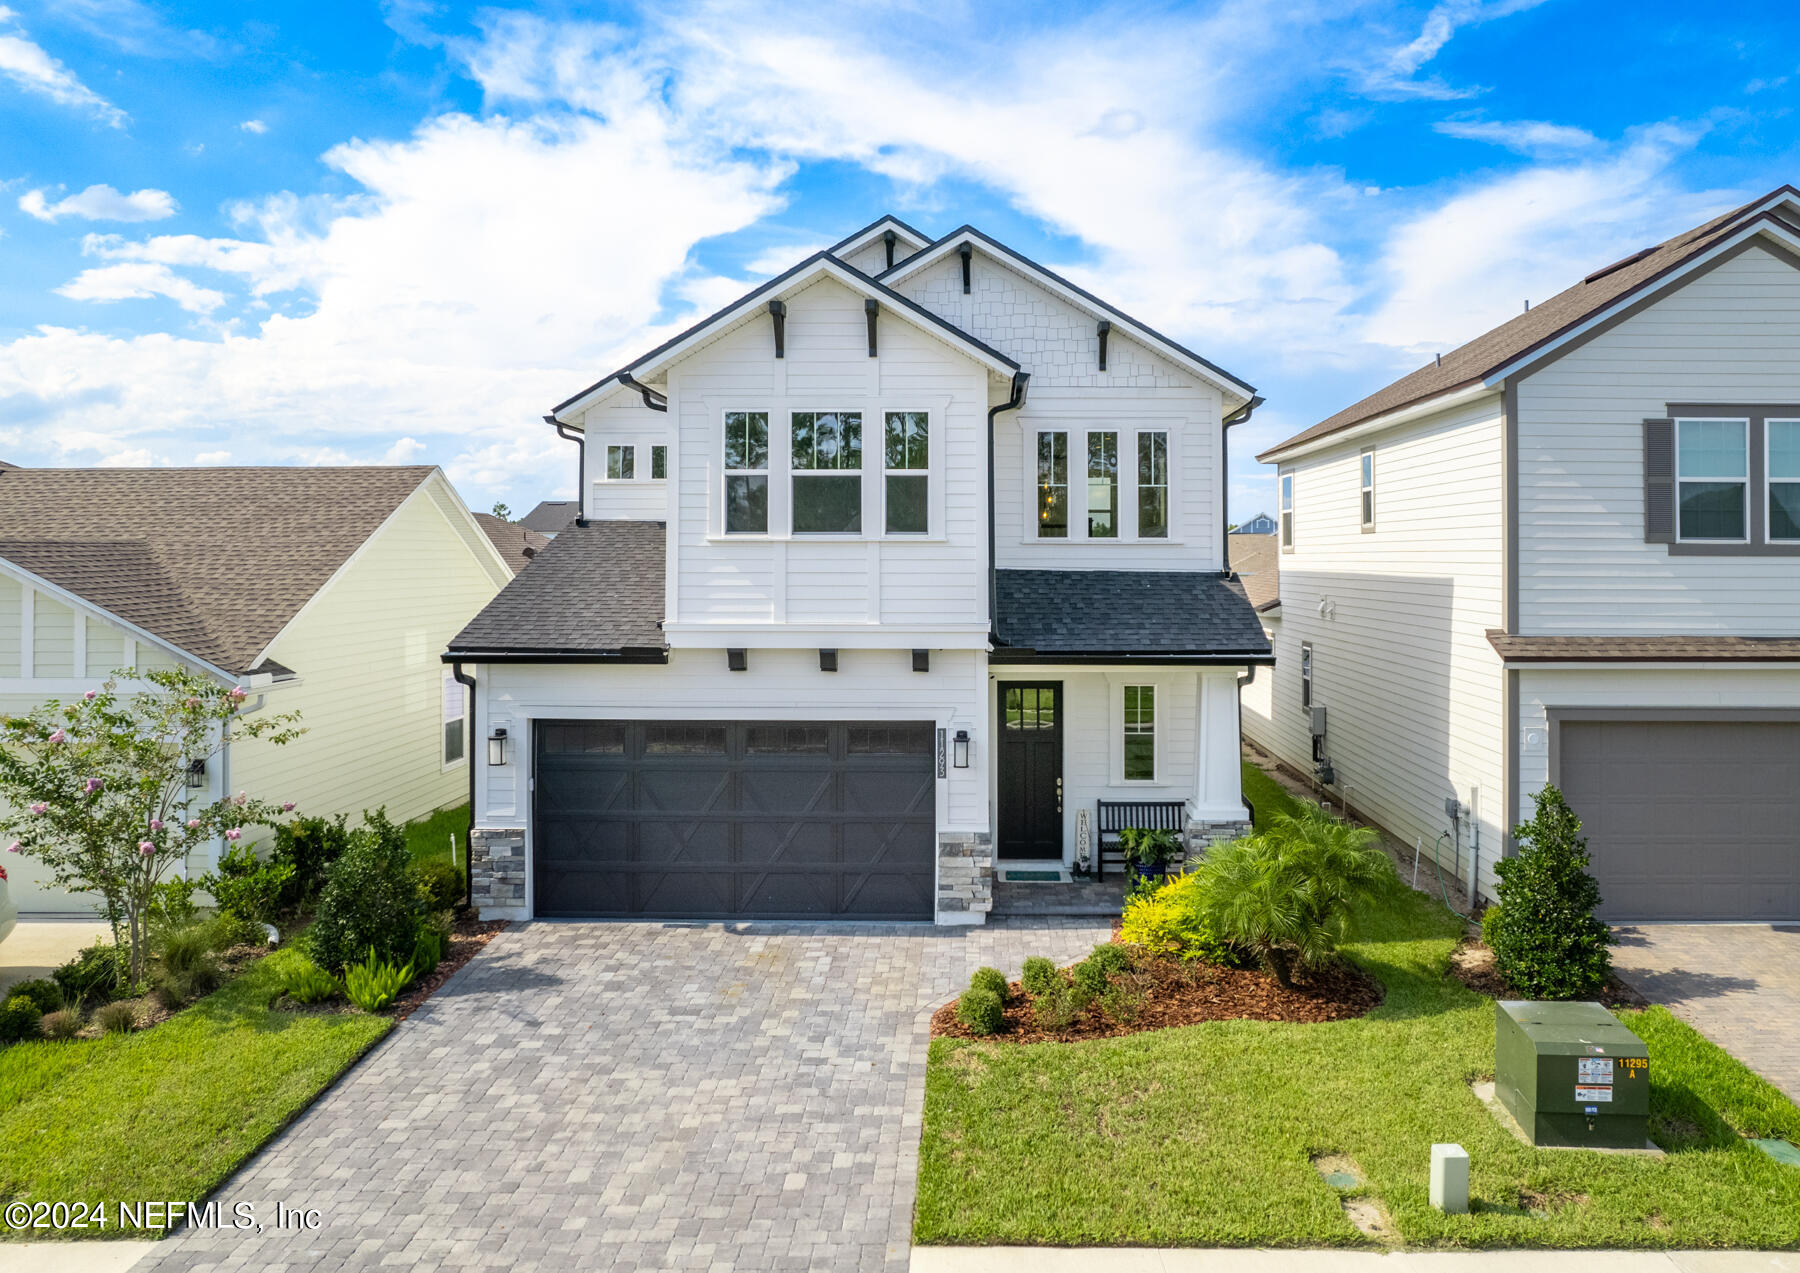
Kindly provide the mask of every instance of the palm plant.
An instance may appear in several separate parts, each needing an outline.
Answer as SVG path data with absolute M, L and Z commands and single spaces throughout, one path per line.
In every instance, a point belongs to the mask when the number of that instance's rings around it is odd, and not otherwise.
M 1331 958 L 1347 935 L 1353 909 L 1379 891 L 1392 876 L 1391 864 L 1374 845 L 1377 833 L 1336 819 L 1315 806 L 1295 815 L 1280 814 L 1266 833 L 1241 840 L 1212 852 L 1202 866 L 1204 903 L 1209 924 L 1218 938 L 1249 951 L 1283 987 L 1291 986 L 1295 966 L 1315 966 Z

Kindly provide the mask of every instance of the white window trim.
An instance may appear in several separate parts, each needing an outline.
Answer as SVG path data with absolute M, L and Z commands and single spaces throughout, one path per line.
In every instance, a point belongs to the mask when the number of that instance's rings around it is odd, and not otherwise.
M 646 465 L 643 477 L 637 480 L 653 484 L 666 485 L 668 479 L 666 475 L 668 459 L 668 454 L 671 448 L 667 442 L 653 442 L 642 447 L 649 461 Z M 655 477 L 653 461 L 654 451 L 661 448 L 664 452 L 665 466 L 665 476 L 661 478 Z
M 1301 642 L 1300 647 L 1299 669 L 1300 701 L 1300 709 L 1309 719 L 1315 696 L 1315 670 L 1314 662 L 1315 652 L 1312 642 Z
M 667 440 L 638 437 L 615 438 L 596 437 L 594 441 L 597 446 L 600 459 L 597 472 L 592 479 L 595 485 L 637 485 L 642 484 L 665 485 L 667 480 L 650 477 L 652 448 L 661 447 L 670 452 L 674 449 Z M 614 447 L 628 448 L 634 451 L 634 477 L 629 479 L 614 479 L 608 475 L 607 450 Z
M 773 537 L 770 528 L 778 524 L 776 515 L 786 513 L 786 501 L 776 471 L 776 450 L 774 434 L 778 417 L 775 411 L 767 407 L 734 405 L 720 409 L 716 415 L 716 430 L 711 454 L 718 462 L 719 478 L 711 504 L 717 518 L 717 536 L 726 542 L 761 541 Z M 761 469 L 727 469 L 724 464 L 724 449 L 726 441 L 726 416 L 732 414 L 765 414 L 765 466 Z M 736 476 L 764 476 L 766 483 L 765 526 L 763 531 L 730 531 L 727 527 L 726 492 L 729 478 Z M 784 474 L 787 467 L 785 463 L 781 466 Z
M 1278 472 L 1278 510 L 1275 518 L 1279 550 L 1284 553 L 1294 551 L 1294 536 L 1295 472 L 1290 469 Z
M 638 480 L 635 475 L 637 471 L 637 455 L 638 447 L 635 442 L 609 441 L 604 444 L 604 466 L 601 480 L 610 483 L 634 483 Z M 613 451 L 629 452 L 634 476 L 615 478 L 611 475 Z
M 1358 505 L 1360 527 L 1363 532 L 1371 532 L 1376 529 L 1378 512 L 1375 495 L 1377 478 L 1376 448 L 1370 445 L 1360 452 L 1358 460 L 1358 476 L 1359 480 Z M 1366 479 L 1364 475 L 1365 465 L 1367 472 Z
M 870 532 L 870 469 L 867 463 L 869 442 L 869 414 L 866 408 L 840 403 L 831 406 L 789 405 L 784 412 L 782 430 L 784 481 L 784 491 L 787 499 L 786 536 L 794 541 L 807 542 L 838 540 L 861 540 L 881 537 Z M 859 464 L 856 469 L 801 470 L 792 465 L 793 417 L 798 414 L 858 415 L 861 430 Z M 809 476 L 845 478 L 852 474 L 858 478 L 860 530 L 853 532 L 799 532 L 794 527 L 793 494 L 796 482 Z
M 1173 537 L 1175 515 L 1174 494 L 1176 489 L 1173 478 L 1174 456 L 1174 433 L 1170 428 L 1138 427 L 1131 431 L 1130 480 L 1132 509 L 1131 538 L 1137 542 L 1157 544 L 1169 542 Z M 1141 533 L 1141 484 L 1138 479 L 1141 449 L 1144 437 L 1160 435 L 1164 438 L 1164 482 L 1159 485 L 1164 493 L 1164 533 L 1159 536 L 1146 536 Z
M 1117 760 L 1118 785 L 1132 787 L 1152 787 L 1164 785 L 1161 776 L 1164 771 L 1163 761 L 1161 724 L 1165 697 L 1161 686 L 1155 682 L 1136 681 L 1119 685 L 1114 735 Z M 1126 735 L 1125 704 L 1127 692 L 1133 688 L 1149 688 L 1152 692 L 1152 776 L 1147 779 L 1126 777 L 1125 740 Z
M 1749 544 L 1751 495 L 1750 425 L 1747 417 L 1712 417 L 1690 416 L 1675 418 L 1673 443 L 1674 459 L 1673 469 L 1675 542 L 1706 544 Z M 1687 479 L 1691 481 L 1720 483 L 1740 480 L 1744 490 L 1743 535 L 1736 537 L 1684 537 L 1681 532 L 1681 489 L 1682 485 L 1680 435 L 1681 426 L 1688 423 L 1727 423 L 1740 424 L 1744 427 L 1745 444 L 1744 451 L 1745 475 L 1742 479 L 1698 477 Z
M 878 537 L 903 541 L 916 540 L 929 540 L 939 523 L 933 495 L 938 486 L 935 476 L 940 439 L 937 435 L 937 414 L 929 409 L 883 405 L 879 412 L 880 466 L 877 471 L 876 496 Z M 923 469 L 891 469 L 886 466 L 886 432 L 888 414 L 924 414 L 926 419 L 927 466 Z M 888 531 L 887 480 L 890 476 L 924 477 L 927 483 L 926 526 L 924 531 Z M 865 436 L 865 458 L 867 440 Z
M 468 721 L 472 705 L 468 686 L 457 680 L 452 672 L 444 671 L 440 688 L 440 727 L 439 732 L 440 772 L 448 772 L 469 763 L 469 752 L 473 746 L 469 736 Z M 463 755 L 453 760 L 445 758 L 446 727 L 455 722 L 460 726 L 463 750 Z M 449 685 L 454 685 L 459 695 L 461 704 L 461 714 L 456 717 L 448 717 L 443 710 Z
M 1778 480 L 1785 484 L 1800 483 L 1800 478 L 1777 479 L 1773 475 L 1770 461 L 1772 425 L 1794 425 L 1800 428 L 1800 417 L 1770 417 L 1763 420 L 1762 439 L 1764 444 L 1763 467 L 1763 507 L 1764 523 L 1762 529 L 1763 543 L 1774 545 L 1791 545 L 1800 544 L 1800 538 L 1775 538 L 1772 533 L 1772 512 L 1773 506 L 1772 487 Z M 1677 504 L 1677 526 L 1678 530 L 1678 508 Z
M 1182 421 L 1174 420 L 1124 424 L 1064 422 L 1051 419 L 1024 422 L 1023 437 L 1026 526 L 1021 527 L 1020 543 L 1036 545 L 1096 544 L 1180 545 L 1178 496 L 1181 486 L 1179 455 Z M 1049 538 L 1038 533 L 1038 439 L 1046 433 L 1062 433 L 1068 437 L 1068 535 Z M 1120 532 L 1116 536 L 1092 537 L 1087 534 L 1088 500 L 1088 437 L 1097 433 L 1118 435 L 1119 466 L 1115 518 Z M 1138 532 L 1138 485 L 1136 480 L 1139 437 L 1144 434 L 1164 434 L 1168 499 L 1166 535 L 1142 537 Z

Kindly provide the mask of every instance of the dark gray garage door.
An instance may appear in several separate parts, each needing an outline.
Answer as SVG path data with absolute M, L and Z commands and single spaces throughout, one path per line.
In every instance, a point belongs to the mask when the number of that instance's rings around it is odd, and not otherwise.
M 542 722 L 536 726 L 534 900 L 537 915 L 554 917 L 793 918 L 932 919 L 935 887 L 935 731 L 930 723 L 648 722 Z
M 1800 724 L 1777 722 L 1564 721 L 1560 726 L 1559 764 L 1565 796 L 1583 824 L 1603 898 L 1602 917 L 1616 920 L 1800 920 Z

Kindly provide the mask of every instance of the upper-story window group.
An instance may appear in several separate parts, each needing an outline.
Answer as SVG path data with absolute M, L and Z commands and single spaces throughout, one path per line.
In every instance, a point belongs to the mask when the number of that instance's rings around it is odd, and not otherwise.
M 788 509 L 790 533 L 797 535 L 862 535 L 864 528 L 864 414 L 860 411 L 792 411 L 787 415 Z M 870 486 L 870 497 L 881 505 L 876 521 L 888 535 L 924 535 L 930 532 L 930 423 L 928 411 L 882 411 L 881 481 Z M 727 534 L 770 534 L 770 412 L 727 411 L 724 418 L 724 529 Z
M 1167 539 L 1169 520 L 1168 432 L 1161 430 L 1107 430 L 1041 430 L 1036 435 L 1037 538 L 1106 540 L 1123 538 Z M 1078 489 L 1084 498 L 1079 513 L 1071 507 L 1070 456 L 1072 439 L 1076 450 Z M 1121 481 L 1121 445 L 1128 465 Z
M 637 452 L 639 448 L 632 444 L 611 444 L 606 447 L 606 481 L 629 481 L 638 480 Z M 653 445 L 648 448 L 650 452 L 650 466 L 649 479 L 657 481 L 666 480 L 666 467 L 667 447 L 663 445 Z

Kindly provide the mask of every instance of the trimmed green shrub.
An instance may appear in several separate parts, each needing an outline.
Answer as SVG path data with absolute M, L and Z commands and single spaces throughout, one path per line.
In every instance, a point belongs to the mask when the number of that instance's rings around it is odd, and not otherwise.
M 75 957 L 54 971 L 51 976 L 63 990 L 66 1001 L 73 1004 L 110 999 L 119 990 L 124 979 L 127 962 L 126 951 L 103 939 L 85 948 Z
M 986 990 L 993 993 L 1003 1004 L 1008 995 L 1009 983 L 1004 973 L 996 968 L 983 967 L 976 970 L 970 981 L 970 989 L 975 990 Z
M 32 999 L 23 995 L 12 995 L 0 1007 L 0 1043 L 13 1043 L 39 1037 L 42 1012 Z
M 1206 917 L 1205 878 L 1200 868 L 1195 869 L 1159 885 L 1146 880 L 1127 900 L 1121 922 L 1120 943 L 1142 947 L 1153 954 L 1216 964 L 1233 965 L 1239 961 L 1237 952 L 1216 937 Z
M 1054 962 L 1046 957 L 1036 956 L 1027 959 L 1023 965 L 1022 988 L 1035 996 L 1051 992 L 1066 983 L 1060 971 Z
M 992 1035 L 1001 1029 L 1003 1022 L 1003 1002 L 991 989 L 970 989 L 959 998 L 956 1011 L 958 1020 L 973 1033 L 980 1035 Z
M 377 1012 L 391 1004 L 412 978 L 413 970 L 410 964 L 400 966 L 378 959 L 372 946 L 365 961 L 346 966 L 344 973 L 344 986 L 346 995 L 355 1006 L 366 1012 Z
M 8 997 L 23 996 L 31 1000 L 42 1013 L 51 1013 L 62 1009 L 65 1004 L 65 996 L 60 986 L 54 981 L 47 978 L 38 978 L 16 983 L 7 992 Z
M 1034 995 L 1033 1012 L 1038 1025 L 1045 1030 L 1060 1030 L 1068 1028 L 1093 1002 L 1092 994 L 1079 986 L 1062 981 L 1059 976 L 1057 986 Z
M 329 868 L 350 844 L 351 834 L 345 816 L 340 814 L 334 819 L 319 817 L 299 817 L 276 827 L 272 861 L 292 868 L 281 895 L 281 906 L 290 911 L 303 909 L 311 904 L 325 885 Z
M 1277 814 L 1267 834 L 1245 838 L 1212 851 L 1197 871 L 1203 919 L 1217 936 L 1251 953 L 1281 986 L 1289 986 L 1296 966 L 1314 966 L 1332 958 L 1347 935 L 1354 908 L 1378 895 L 1396 879 L 1388 857 L 1375 847 L 1376 832 L 1335 818 L 1313 805 L 1297 815 Z
M 365 825 L 351 832 L 349 845 L 328 870 L 327 883 L 318 900 L 315 921 L 308 934 L 310 952 L 315 961 L 328 970 L 344 967 L 372 947 L 379 961 L 395 964 L 412 956 L 422 922 L 417 884 L 404 834 L 380 811 L 365 815 Z
M 206 923 L 206 928 L 210 935 L 212 950 L 222 952 L 238 946 L 266 946 L 268 941 L 267 934 L 261 923 L 243 916 L 221 913 Z
M 416 864 L 414 868 L 418 878 L 420 891 L 428 908 L 433 911 L 449 910 L 463 901 L 466 881 L 464 869 L 444 859 L 432 859 Z
M 323 1002 L 337 996 L 340 988 L 336 978 L 309 959 L 302 958 L 291 963 L 283 972 L 282 985 L 285 992 L 296 1001 L 307 1004 Z
M 1111 987 L 1111 976 L 1128 970 L 1131 966 L 1130 954 L 1122 947 L 1112 943 L 1103 943 L 1095 946 L 1087 958 L 1074 966 L 1072 976 L 1075 984 L 1094 996 L 1104 996 Z
M 295 869 L 289 864 L 263 861 L 250 846 L 230 848 L 218 861 L 218 870 L 203 877 L 199 883 L 216 899 L 221 913 L 261 923 L 273 923 L 282 911 L 283 897 Z
M 1495 863 L 1499 904 L 1483 917 L 1483 937 L 1494 950 L 1496 971 L 1517 991 L 1533 999 L 1590 999 L 1602 989 L 1610 973 L 1610 930 L 1593 913 L 1602 900 L 1597 882 L 1586 869 L 1590 860 L 1580 822 L 1557 787 L 1547 786 L 1536 795 L 1534 817 L 1514 830 L 1518 853 Z
M 76 1037 L 82 1027 L 83 1022 L 79 1013 L 71 1009 L 63 1009 L 45 1014 L 40 1021 L 41 1033 L 48 1039 L 59 1041 L 67 1041 Z
M 94 1021 L 104 1033 L 108 1034 L 129 1032 L 136 1027 L 136 1012 L 129 1002 L 112 1002 L 103 1006 L 95 1013 Z
M 152 936 L 191 925 L 199 919 L 199 910 L 192 898 L 199 887 L 198 882 L 177 876 L 166 879 L 153 886 L 145 917 Z

